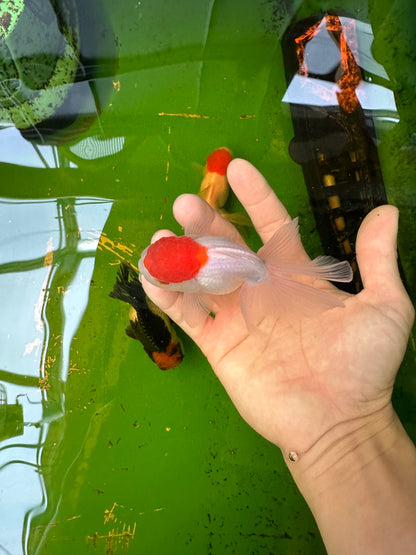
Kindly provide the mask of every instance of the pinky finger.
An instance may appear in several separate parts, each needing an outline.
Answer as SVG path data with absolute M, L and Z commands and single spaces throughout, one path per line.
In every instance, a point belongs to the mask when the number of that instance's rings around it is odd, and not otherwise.
M 151 239 L 151 243 L 153 243 L 162 238 L 162 237 L 166 237 L 175 236 L 175 234 L 169 230 L 165 229 L 163 229 L 155 232 Z

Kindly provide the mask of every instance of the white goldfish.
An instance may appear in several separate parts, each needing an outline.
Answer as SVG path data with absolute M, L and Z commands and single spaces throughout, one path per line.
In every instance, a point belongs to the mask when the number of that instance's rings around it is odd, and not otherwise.
M 174 236 L 164 237 L 154 242 L 143 251 L 139 261 L 139 270 L 149 282 L 161 288 L 184 293 L 182 304 L 183 317 L 191 323 L 194 311 L 203 309 L 210 312 L 215 304 L 215 297 L 229 294 L 239 290 L 240 307 L 248 327 L 254 326 L 264 317 L 271 315 L 299 318 L 313 315 L 327 309 L 344 306 L 342 301 L 330 292 L 298 280 L 294 276 L 308 276 L 315 278 L 348 283 L 352 278 L 352 269 L 347 261 L 339 261 L 329 256 L 323 256 L 301 263 L 294 260 L 293 254 L 300 241 L 297 218 L 279 228 L 268 242 L 256 253 L 247 247 L 223 237 L 205 235 L 199 236 L 188 234 L 178 237 Z

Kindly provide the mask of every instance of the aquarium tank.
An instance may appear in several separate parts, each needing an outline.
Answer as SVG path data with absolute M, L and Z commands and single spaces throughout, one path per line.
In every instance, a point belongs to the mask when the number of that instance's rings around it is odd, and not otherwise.
M 174 328 L 182 354 L 174 367 L 162 371 L 142 345 L 127 334 L 130 306 L 110 296 L 123 263 L 134 270 L 153 233 L 163 227 L 182 233 L 172 214 L 172 203 L 180 193 L 199 193 L 207 155 L 222 146 L 253 163 L 264 175 L 291 215 L 299 218 L 305 248 L 311 257 L 326 254 L 350 261 L 355 275 L 349 291 L 356 294 L 363 287 L 355 259 L 355 239 L 361 221 L 374 206 L 388 202 L 400 207 L 399 256 L 403 279 L 413 302 L 416 298 L 416 120 L 414 36 L 416 9 L 411 0 L 250 0 L 129 0 L 0 0 L 0 302 L 2 309 L 0 341 L 0 552 L 9 555 L 71 554 L 75 553 L 168 555 L 244 553 L 322 555 L 326 552 L 312 515 L 294 483 L 278 448 L 258 435 L 241 418 L 201 352 L 181 330 Z M 416 441 L 415 343 L 413 334 L 394 389 L 394 405 L 409 435 Z M 244 226 L 247 243 L 255 250 L 262 244 L 252 227 Z M 229 213 L 245 213 L 232 193 L 225 206 Z

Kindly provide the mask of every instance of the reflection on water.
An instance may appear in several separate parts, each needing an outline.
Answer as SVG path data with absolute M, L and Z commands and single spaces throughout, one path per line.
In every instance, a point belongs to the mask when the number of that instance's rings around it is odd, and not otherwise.
M 353 281 L 342 288 L 352 293 L 359 292 L 363 287 L 355 253 L 355 244 L 358 230 L 363 219 L 374 207 L 388 202 L 377 149 L 382 133 L 399 121 L 396 105 L 386 71 L 371 55 L 373 36 L 371 25 L 357 19 L 330 14 L 299 20 L 287 29 L 283 41 L 288 87 L 281 101 L 289 103 L 295 134 L 289 148 L 292 159 L 301 165 L 316 223 L 326 254 L 348 261 L 353 269 Z
M 79 162 L 95 160 L 109 156 L 115 155 L 123 149 L 125 141 L 124 137 L 114 137 L 96 136 L 81 138 L 69 147 L 71 159 L 67 157 L 68 152 L 63 152 L 62 148 L 55 145 L 39 144 L 25 140 L 16 128 L 11 127 L 0 130 L 0 162 L 28 167 L 53 169 L 65 167 L 74 168 L 78 167 Z
M 45 0 L 41 3 L 31 0 L 2 3 L 0 23 L 0 161 L 10 164 L 41 168 L 77 167 L 77 160 L 90 160 L 117 152 L 123 148 L 123 143 L 114 145 L 111 138 L 106 138 L 99 117 L 107 103 L 112 90 L 118 63 L 116 41 L 103 7 L 92 0 Z M 95 120 L 98 124 L 100 140 L 90 145 L 90 138 L 80 138 Z M 73 162 L 56 146 L 72 142 L 70 149 L 75 154 Z
M 15 126 L 29 140 L 41 143 L 58 144 L 72 139 L 88 128 L 101 111 L 112 89 L 112 80 L 117 66 L 116 43 L 109 24 L 105 17 L 103 7 L 92 0 L 45 0 L 41 3 L 32 0 L 3 3 L 0 25 L 0 122 L 3 127 Z
M 0 330 L 0 552 L 16 555 L 27 553 L 27 542 L 32 519 L 46 510 L 48 498 L 40 462 L 50 423 L 62 417 L 65 409 L 65 391 L 67 378 L 70 368 L 69 355 L 71 344 L 87 305 L 98 240 L 112 207 L 112 200 L 96 198 L 62 198 L 34 201 L 17 201 L 6 199 L 0 200 L 0 301 L 2 308 Z
M 340 102 L 340 94 L 346 89 L 345 82 L 352 64 L 351 60 L 367 73 L 367 80 L 363 80 L 359 74 L 354 90 L 362 110 L 376 111 L 378 117 L 395 123 L 399 120 L 393 92 L 390 89 L 389 78 L 383 66 L 376 61 L 372 55 L 371 49 L 374 38 L 370 24 L 355 19 L 344 17 L 339 17 L 340 31 L 345 39 L 345 44 L 351 54 L 351 59 L 343 64 L 342 55 L 328 29 L 327 18 L 323 18 L 310 35 L 305 34 L 301 68 L 299 72 L 294 75 L 282 100 L 284 102 L 317 106 L 338 106 Z M 327 78 L 335 74 L 335 82 Z M 372 79 L 379 80 L 378 85 Z
M 40 145 L 27 141 L 23 137 L 15 127 L 11 127 L 0 130 L 0 162 L 4 163 L 37 168 L 77 167 L 76 165 L 64 158 L 55 145 Z
M 15 196 L 48 200 L 0 203 L 0 267 L 2 314 L 0 325 L 0 553 L 20 554 L 110 552 L 109 541 L 123 541 L 116 553 L 127 551 L 127 541 L 137 532 L 130 553 L 277 553 L 324 553 L 309 512 L 296 494 L 276 451 L 244 426 L 198 350 L 184 338 L 187 355 L 180 372 L 170 375 L 157 372 L 140 345 L 134 345 L 124 333 L 128 308 L 108 298 L 120 259 L 134 258 L 156 228 L 174 225 L 170 204 L 179 193 L 198 191 L 204 158 L 216 147 L 227 143 L 237 155 L 248 158 L 264 172 L 293 215 L 300 215 L 309 249 L 320 247 L 299 165 L 290 158 L 287 150 L 294 131 L 287 102 L 280 101 L 300 65 L 286 83 L 280 41 L 297 7 L 302 4 L 301 18 L 321 12 L 318 1 L 300 2 L 277 0 L 206 2 L 199 0 L 113 3 L 108 0 L 14 0 L 14 4 L 31 6 L 34 17 L 54 19 L 52 6 L 76 6 L 80 28 L 72 35 L 81 39 L 73 51 L 83 63 L 74 85 L 66 87 L 75 94 L 30 134 L 5 121 L 0 133 L 0 159 L 3 186 L 0 197 L 10 197 L 12 184 L 17 183 Z M 363 83 L 370 92 L 380 85 L 390 92 L 395 82 L 401 121 L 392 128 L 386 103 L 383 168 L 386 185 L 400 200 L 405 237 L 414 236 L 414 142 L 407 143 L 414 119 L 411 46 L 413 28 L 395 3 L 389 12 L 382 2 L 373 6 L 373 24 L 380 61 L 393 80 L 390 84 L 379 72 L 381 66 L 365 66 Z M 111 25 L 101 34 L 87 24 L 100 8 L 109 12 Z M 407 406 L 413 406 L 413 357 L 402 380 Z M 299 164 L 307 158 L 306 147 L 323 143 L 299 132 Z M 324 144 L 330 154 L 346 136 L 342 128 L 336 141 L 329 137 Z M 364 182 L 366 162 L 357 158 L 354 168 Z M 96 242 L 111 208 L 100 243 L 104 251 L 95 258 Z M 406 240 L 408 268 L 415 274 L 410 242 Z M 11 88 L 21 83 L 4 79 L 2 86 L 15 101 Z M 322 115 L 335 107 L 314 105 L 314 115 Z M 356 9 L 351 13 L 369 23 L 366 10 Z M 311 79 L 325 85 L 316 66 Z M 304 49 L 314 54 L 314 41 L 307 42 Z M 95 287 L 88 287 L 94 263 Z M 411 409 L 405 422 L 415 428 Z M 326 50 L 339 61 L 339 49 Z M 319 116 L 307 131 L 319 129 Z M 326 193 L 336 191 L 328 179 Z M 278 30 L 269 18 L 279 17 Z M 46 74 L 49 64 L 36 66 Z M 375 96 L 370 102 L 374 120 Z M 119 199 L 113 205 L 102 197 Z M 393 36 L 391 21 L 398 30 Z

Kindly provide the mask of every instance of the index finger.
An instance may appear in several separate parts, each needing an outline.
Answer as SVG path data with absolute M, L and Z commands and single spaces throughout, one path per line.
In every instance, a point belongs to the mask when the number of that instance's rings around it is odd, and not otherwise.
M 173 211 L 175 218 L 185 229 L 191 230 L 191 234 L 200 235 L 211 234 L 226 237 L 240 244 L 244 244 L 244 242 L 234 225 L 225 219 L 204 200 L 196 195 L 190 194 L 181 194 L 175 201 L 173 207 Z
M 231 187 L 238 198 L 245 208 L 263 242 L 266 243 L 281 226 L 291 221 L 291 218 L 286 209 L 267 182 L 261 173 L 251 164 L 245 160 L 236 158 L 230 162 L 227 172 L 227 176 Z

